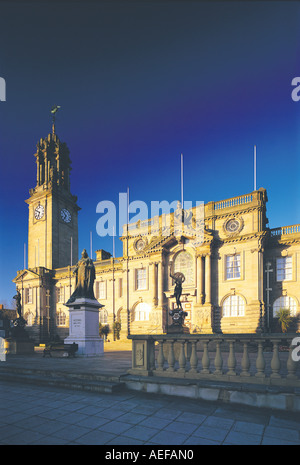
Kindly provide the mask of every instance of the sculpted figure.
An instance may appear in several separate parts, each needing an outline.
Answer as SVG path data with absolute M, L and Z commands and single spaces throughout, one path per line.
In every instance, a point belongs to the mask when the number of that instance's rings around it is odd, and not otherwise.
M 180 303 L 180 299 L 182 292 L 182 284 L 185 280 L 185 276 L 180 272 L 176 272 L 173 276 L 170 272 L 170 277 L 174 279 L 175 280 L 174 297 L 176 298 L 176 302 L 177 308 L 182 308 L 181 301 Z
M 85 248 L 82 253 L 82 257 L 77 264 L 73 272 L 76 276 L 76 286 L 74 291 L 67 303 L 72 303 L 78 298 L 84 298 L 95 299 L 93 288 L 95 277 L 95 268 L 92 259 L 89 258 Z
M 22 313 L 21 315 L 22 310 L 21 303 L 21 294 L 19 290 L 17 290 L 17 294 L 12 298 L 16 300 L 16 309 L 19 316 L 21 319 Z

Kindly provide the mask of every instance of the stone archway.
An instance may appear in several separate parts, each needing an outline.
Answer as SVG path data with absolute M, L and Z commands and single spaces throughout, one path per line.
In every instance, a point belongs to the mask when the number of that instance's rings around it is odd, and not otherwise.
M 127 309 L 121 307 L 117 310 L 115 322 L 116 321 L 118 321 L 121 323 L 120 338 L 121 339 L 126 339 L 127 337 Z

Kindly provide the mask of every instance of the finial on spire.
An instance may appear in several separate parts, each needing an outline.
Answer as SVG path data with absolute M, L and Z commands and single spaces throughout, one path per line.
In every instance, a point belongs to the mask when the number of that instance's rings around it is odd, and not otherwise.
M 55 105 L 54 105 L 51 110 L 52 118 L 52 134 L 55 134 L 55 120 L 57 111 L 61 108 L 61 106 Z

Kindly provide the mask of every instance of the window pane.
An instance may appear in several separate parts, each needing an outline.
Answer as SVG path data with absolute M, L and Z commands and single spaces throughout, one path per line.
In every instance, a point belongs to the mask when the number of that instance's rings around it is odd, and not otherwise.
M 142 268 L 144 269 L 137 269 L 136 272 L 136 289 L 146 289 L 146 268 Z
M 194 262 L 193 258 L 189 252 L 183 251 L 178 254 L 175 260 L 174 267 L 174 272 L 180 272 L 184 274 L 185 278 L 185 284 L 193 284 L 194 282 Z
M 226 298 L 223 304 L 223 317 L 231 317 L 244 316 L 245 310 L 245 304 L 244 300 L 241 296 L 235 295 L 233 295 Z
M 275 300 L 275 301 L 273 305 L 273 315 L 276 319 L 277 318 L 277 314 L 280 309 L 289 309 L 291 314 L 291 316 L 296 316 L 297 310 L 297 306 L 296 301 L 292 298 L 288 296 L 282 296 Z
M 292 258 L 291 256 L 289 257 L 282 257 L 278 258 L 276 262 L 277 266 L 277 281 L 290 280 L 292 279 Z
M 142 302 L 135 307 L 134 314 L 134 321 L 144 321 L 149 320 L 149 316 L 150 310 L 151 309 L 149 304 Z
M 59 311 L 56 316 L 57 326 L 65 326 L 66 324 L 66 316 L 65 312 L 61 311 Z
M 99 281 L 101 282 L 97 282 L 96 289 L 96 293 L 97 299 L 106 299 L 106 281 Z
M 226 279 L 236 279 L 240 278 L 241 275 L 240 270 L 240 254 L 236 254 L 234 255 L 226 256 Z

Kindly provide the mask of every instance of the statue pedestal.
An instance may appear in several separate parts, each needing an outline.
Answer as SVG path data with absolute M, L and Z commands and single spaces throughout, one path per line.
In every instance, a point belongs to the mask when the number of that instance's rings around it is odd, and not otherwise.
M 99 309 L 103 306 L 97 300 L 85 298 L 77 298 L 74 302 L 64 304 L 69 307 L 69 336 L 63 341 L 67 344 L 72 344 L 74 341 L 78 346 L 78 351 L 76 355 L 88 357 L 93 356 L 100 356 L 104 354 L 103 340 L 99 335 Z
M 4 337 L 2 337 L 1 333 L 1 329 L 0 331 L 0 362 L 2 361 L 6 361 L 6 354 L 5 341 Z
M 167 330 L 167 334 L 189 334 L 190 332 L 189 328 L 183 325 L 177 325 L 173 324 L 169 326 L 168 326 Z
M 7 338 L 5 341 L 5 346 L 7 349 L 7 353 L 9 354 L 20 355 L 33 354 L 34 352 L 34 343 L 28 339 L 28 340 L 13 338 Z
M 172 310 L 168 313 L 171 315 L 173 322 L 167 329 L 167 334 L 189 334 L 189 328 L 184 325 L 184 320 L 188 313 L 184 311 L 180 308 L 176 308 Z
M 14 326 L 11 330 L 11 336 L 7 338 L 5 343 L 8 353 L 17 355 L 34 353 L 34 341 L 30 340 L 29 336 L 25 330 L 26 322 L 21 316 L 13 321 Z

